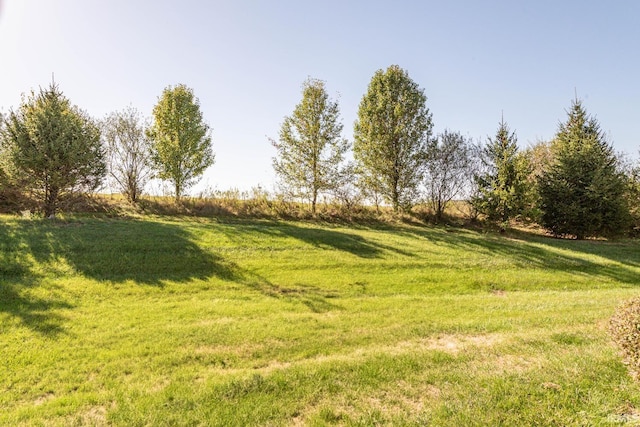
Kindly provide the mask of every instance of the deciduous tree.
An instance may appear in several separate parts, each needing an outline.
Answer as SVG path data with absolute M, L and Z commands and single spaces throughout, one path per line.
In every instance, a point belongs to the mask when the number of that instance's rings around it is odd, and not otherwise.
M 633 167 L 629 173 L 629 188 L 628 193 L 629 205 L 633 223 L 633 232 L 640 235 L 640 159 L 637 164 Z
M 636 236 L 640 235 L 640 159 L 632 160 L 628 156 L 620 154 L 618 157 L 626 182 L 626 187 L 625 196 L 629 209 L 632 233 Z
M 385 71 L 379 70 L 375 73 L 359 106 L 358 117 L 354 127 L 354 156 L 357 170 L 361 176 L 361 182 L 372 191 L 379 193 L 392 205 L 394 210 L 407 209 L 415 202 L 423 175 L 427 152 L 427 145 L 432 131 L 432 117 L 426 105 L 426 97 L 423 90 L 409 77 L 408 73 L 397 65 L 392 65 Z
M 4 122 L 4 115 L 0 111 L 0 194 L 4 191 L 6 186 L 7 186 L 8 180 L 7 172 L 6 171 L 9 160 L 8 144 L 3 136 Z
M 429 150 L 425 173 L 425 184 L 427 192 L 427 202 L 434 213 L 436 221 L 442 220 L 447 205 L 455 198 L 460 196 L 468 183 L 467 178 L 471 161 L 471 150 L 470 145 L 464 136 L 457 132 L 446 130 L 432 141 Z
M 178 202 L 185 191 L 197 181 L 207 168 L 214 164 L 214 156 L 211 146 L 210 127 L 204 122 L 199 102 L 191 89 L 182 84 L 173 87 L 166 87 L 153 110 L 153 123 L 146 133 L 151 141 L 151 159 L 159 178 L 170 181 L 173 185 L 176 202 Z
M 6 122 L 6 128 L 3 133 L 5 141 L 10 145 L 11 159 L 17 173 L 21 175 L 21 182 L 41 196 L 45 217 L 55 216 L 60 196 L 65 193 L 78 190 L 87 191 L 95 190 L 101 183 L 106 171 L 103 148 L 100 142 L 100 130 L 92 119 L 69 101 L 55 84 L 51 84 L 47 89 L 41 89 L 37 94 L 33 92 L 16 111 L 11 111 Z
M 120 191 L 125 194 L 128 200 L 135 203 L 142 192 L 151 175 L 150 162 L 150 144 L 145 132 L 145 128 L 141 114 L 134 107 L 129 107 L 123 110 L 111 113 L 102 121 L 102 134 L 106 150 L 109 175 Z
M 294 196 L 305 198 L 311 202 L 312 210 L 315 214 L 318 195 L 323 192 L 334 192 L 341 184 L 344 156 L 350 145 L 341 135 L 343 127 L 340 118 L 338 103 L 329 98 L 323 81 L 309 78 L 303 85 L 301 101 L 295 108 L 291 116 L 285 117 L 280 132 L 278 141 L 270 140 L 277 150 L 277 156 L 273 158 L 273 166 L 282 186 Z

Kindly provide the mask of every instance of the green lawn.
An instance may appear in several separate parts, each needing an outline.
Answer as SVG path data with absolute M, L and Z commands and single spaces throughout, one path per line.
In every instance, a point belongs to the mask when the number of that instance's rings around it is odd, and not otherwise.
M 496 426 L 501 425 L 640 425 L 640 385 L 629 377 L 607 334 L 608 321 L 618 303 L 637 294 L 640 283 L 640 242 L 565 241 L 521 234 L 503 236 L 456 229 L 407 226 L 352 227 L 295 222 L 231 221 L 197 218 L 153 217 L 134 219 L 70 217 L 55 222 L 0 216 L 0 425 L 364 425 Z

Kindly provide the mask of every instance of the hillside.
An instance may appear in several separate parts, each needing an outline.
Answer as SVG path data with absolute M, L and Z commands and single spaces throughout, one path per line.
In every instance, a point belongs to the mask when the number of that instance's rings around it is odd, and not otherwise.
M 640 421 L 640 387 L 629 376 L 607 334 L 607 321 L 620 302 L 636 294 L 640 279 L 640 241 L 566 241 L 524 234 L 492 235 L 461 229 L 396 225 L 369 227 L 274 221 L 165 217 L 130 219 L 72 216 L 56 221 L 20 219 L 0 215 L 0 408 L 0 425 L 452 425 L 596 425 Z

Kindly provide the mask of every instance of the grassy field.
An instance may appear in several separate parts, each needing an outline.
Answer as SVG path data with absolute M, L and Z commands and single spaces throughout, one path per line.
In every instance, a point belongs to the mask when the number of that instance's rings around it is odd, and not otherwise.
M 505 425 L 640 425 L 640 385 L 629 377 L 607 334 L 607 322 L 618 303 L 637 294 L 640 281 L 640 242 L 565 241 L 523 234 L 495 235 L 459 229 L 406 226 L 341 226 L 294 222 L 164 217 L 137 219 L 69 217 L 54 222 L 0 216 L 0 425 L 313 425 L 434 425 L 438 426 Z

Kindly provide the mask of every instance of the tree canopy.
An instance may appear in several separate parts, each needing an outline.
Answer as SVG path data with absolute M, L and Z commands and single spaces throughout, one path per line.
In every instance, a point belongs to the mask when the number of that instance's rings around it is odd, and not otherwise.
M 136 202 L 143 190 L 151 175 L 150 164 L 150 144 L 145 132 L 145 128 L 141 114 L 133 106 L 123 110 L 110 113 L 102 122 L 102 134 L 106 150 L 109 175 L 119 190 L 132 202 Z
M 396 65 L 392 65 L 385 71 L 379 70 L 375 73 L 359 106 L 358 115 L 354 128 L 354 143 L 353 148 L 356 167 L 364 187 L 381 194 L 392 205 L 394 210 L 407 209 L 415 202 L 423 175 L 432 125 L 431 114 L 426 106 L 426 97 L 423 90 L 411 79 L 406 71 Z
M 7 171 L 7 164 L 9 160 L 9 155 L 7 147 L 8 145 L 2 136 L 4 127 L 4 115 L 0 111 L 0 193 L 2 193 L 7 185 L 8 180 Z
M 472 159 L 471 154 L 471 147 L 467 139 L 458 132 L 446 130 L 431 142 L 429 149 L 428 158 L 425 171 L 425 181 L 427 201 L 435 215 L 436 221 L 440 221 L 443 217 L 447 206 L 452 200 L 462 194 L 467 184 L 467 177 Z
M 312 210 L 315 214 L 318 194 L 324 191 L 335 190 L 341 183 L 343 157 L 349 148 L 349 143 L 341 135 L 343 127 L 340 118 L 338 103 L 329 98 L 323 81 L 309 78 L 303 85 L 301 102 L 297 104 L 291 116 L 287 116 L 282 124 L 278 141 L 270 140 L 277 150 L 277 156 L 273 158 L 273 167 L 280 180 L 281 185 L 295 196 L 305 198 L 311 201 Z
M 4 144 L 9 144 L 13 166 L 21 176 L 21 184 L 34 191 L 40 196 L 46 217 L 52 217 L 56 213 L 59 197 L 67 192 L 78 190 L 92 191 L 99 186 L 105 174 L 104 152 L 100 142 L 100 130 L 93 120 L 77 107 L 72 105 L 55 84 L 51 84 L 47 89 L 41 89 L 37 94 L 33 92 L 17 110 L 9 113 L 3 133 Z
M 151 141 L 151 159 L 159 178 L 170 181 L 174 187 L 175 198 L 178 202 L 186 190 L 196 183 L 205 170 L 213 164 L 215 159 L 211 146 L 210 128 L 204 121 L 199 102 L 192 90 L 185 85 L 181 84 L 174 87 L 168 86 L 163 92 L 153 110 L 153 125 L 148 129 L 147 134 Z
M 629 216 L 628 208 L 625 199 L 625 181 L 619 169 L 618 161 L 599 124 L 594 117 L 589 116 L 579 100 L 574 100 L 565 123 L 561 123 L 552 145 L 554 161 L 540 179 L 540 194 L 542 214 L 542 224 L 556 236 L 569 235 L 579 238 L 616 235 L 625 230 Z
M 510 130 L 506 122 L 502 119 L 494 138 L 489 138 L 487 143 L 481 150 L 481 160 L 484 164 L 484 172 L 476 177 L 476 184 L 478 188 L 477 196 L 472 202 L 480 213 L 486 215 L 489 220 L 505 222 L 523 213 L 525 208 L 527 195 L 527 184 L 526 180 L 528 173 L 524 158 L 519 155 L 516 133 Z

